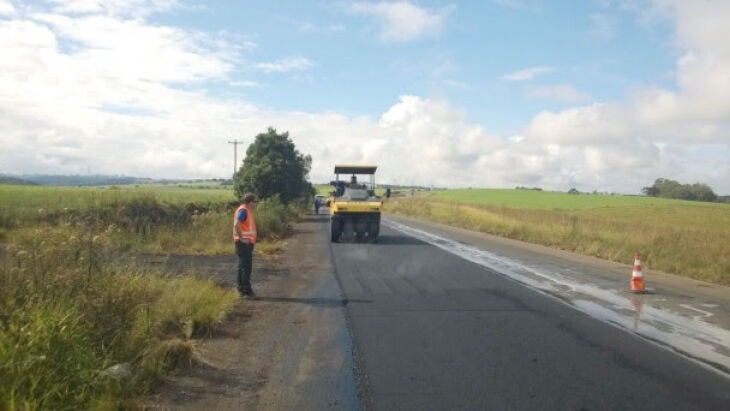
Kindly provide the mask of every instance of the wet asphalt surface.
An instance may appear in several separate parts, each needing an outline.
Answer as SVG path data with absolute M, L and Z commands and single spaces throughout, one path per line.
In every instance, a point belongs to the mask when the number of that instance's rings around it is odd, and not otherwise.
M 332 244 L 331 249 L 336 277 L 347 302 L 345 309 L 355 351 L 355 363 L 363 408 L 384 410 L 465 409 L 495 409 L 584 410 L 629 409 L 655 410 L 730 409 L 730 380 L 672 352 L 597 319 L 482 266 L 383 226 L 378 244 Z

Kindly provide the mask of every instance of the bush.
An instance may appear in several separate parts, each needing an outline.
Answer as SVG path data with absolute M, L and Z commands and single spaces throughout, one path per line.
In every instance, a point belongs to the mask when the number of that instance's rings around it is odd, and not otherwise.
M 255 212 L 257 229 L 258 236 L 263 239 L 277 239 L 286 235 L 290 229 L 290 224 L 295 216 L 291 213 L 289 208 L 280 201 L 279 196 L 274 196 L 260 201 Z

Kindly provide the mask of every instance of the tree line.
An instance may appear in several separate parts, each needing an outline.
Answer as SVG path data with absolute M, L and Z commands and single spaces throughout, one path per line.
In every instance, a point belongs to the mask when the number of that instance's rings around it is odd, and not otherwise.
M 707 184 L 700 183 L 688 184 L 682 184 L 674 180 L 663 178 L 659 178 L 654 181 L 653 185 L 641 188 L 642 193 L 648 196 L 699 201 L 713 202 L 718 200 L 718 196 L 713 191 Z

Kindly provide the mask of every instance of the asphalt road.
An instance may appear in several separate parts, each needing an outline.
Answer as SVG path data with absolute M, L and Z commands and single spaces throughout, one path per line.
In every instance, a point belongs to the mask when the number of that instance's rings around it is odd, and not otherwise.
M 580 410 L 628 409 L 655 410 L 730 409 L 730 380 L 690 360 L 623 330 L 587 315 L 557 300 L 475 263 L 386 227 L 382 227 L 379 244 L 333 244 L 331 248 L 336 276 L 347 302 L 346 313 L 353 341 L 363 408 L 385 410 L 418 409 L 499 409 Z

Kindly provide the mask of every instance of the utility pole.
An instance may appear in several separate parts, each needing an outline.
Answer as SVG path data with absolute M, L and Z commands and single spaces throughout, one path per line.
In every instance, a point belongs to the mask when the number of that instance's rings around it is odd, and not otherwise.
M 234 140 L 232 141 L 228 141 L 229 144 L 233 144 L 234 148 L 234 153 L 233 174 L 233 178 L 235 178 L 238 163 L 237 162 L 237 147 L 239 144 L 243 144 L 243 141 L 238 140 Z

